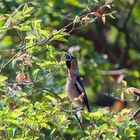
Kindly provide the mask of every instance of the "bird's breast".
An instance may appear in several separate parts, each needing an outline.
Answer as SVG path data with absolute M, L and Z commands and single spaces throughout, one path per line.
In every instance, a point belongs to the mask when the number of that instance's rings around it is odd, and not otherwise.
M 71 80 L 67 80 L 66 87 L 66 91 L 70 100 L 72 101 L 75 99 L 73 98 L 78 98 L 80 94 L 78 92 L 76 88 L 75 83 L 74 84 Z

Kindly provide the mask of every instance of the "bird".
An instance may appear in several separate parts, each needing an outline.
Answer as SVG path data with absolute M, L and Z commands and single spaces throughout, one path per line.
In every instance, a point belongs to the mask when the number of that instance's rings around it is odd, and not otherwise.
M 66 91 L 68 96 L 70 100 L 70 101 L 74 102 L 77 106 L 86 110 L 89 112 L 91 112 L 90 107 L 91 109 L 92 105 L 94 106 L 105 107 L 109 107 L 110 111 L 115 112 L 121 111 L 123 109 L 129 107 L 130 101 L 120 99 L 113 96 L 107 95 L 103 93 L 98 93 L 93 95 L 90 99 L 90 105 L 89 107 L 89 103 L 84 86 L 83 87 L 82 81 L 80 77 L 78 65 L 78 63 L 77 59 L 73 56 L 69 54 L 65 54 L 65 61 L 67 69 L 67 74 Z M 133 94 L 138 96 L 137 97 L 136 101 L 140 102 L 140 90 L 136 88 L 132 87 L 130 87 L 125 89 L 125 93 L 129 94 Z
M 67 70 L 67 75 L 66 90 L 69 100 L 73 102 L 80 108 L 82 108 L 88 111 L 89 112 L 90 112 L 90 108 L 88 100 L 85 89 L 82 83 L 82 81 L 80 77 L 78 66 L 78 63 L 76 58 L 69 54 L 65 54 L 65 59 Z

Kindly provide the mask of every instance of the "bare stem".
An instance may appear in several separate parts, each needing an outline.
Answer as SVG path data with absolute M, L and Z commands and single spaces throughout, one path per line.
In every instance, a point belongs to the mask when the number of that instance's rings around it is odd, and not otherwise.
M 129 119 L 130 120 L 131 120 L 140 113 L 140 106 L 132 115 Z

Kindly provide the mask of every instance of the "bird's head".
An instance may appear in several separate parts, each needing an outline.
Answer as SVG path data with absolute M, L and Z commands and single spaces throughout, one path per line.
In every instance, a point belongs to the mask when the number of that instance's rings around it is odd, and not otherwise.
M 72 69 L 73 70 L 77 70 L 78 68 L 78 64 L 76 58 L 68 54 L 65 54 L 65 59 L 66 65 L 69 70 Z

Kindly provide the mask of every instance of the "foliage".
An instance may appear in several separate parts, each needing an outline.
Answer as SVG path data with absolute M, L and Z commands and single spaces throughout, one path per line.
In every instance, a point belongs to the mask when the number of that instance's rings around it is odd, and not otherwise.
M 27 140 L 32 139 L 88 139 L 103 139 L 107 140 L 132 139 L 139 138 L 140 128 L 136 121 L 130 119 L 135 109 L 133 110 L 126 109 L 119 113 L 112 113 L 105 109 L 98 108 L 92 105 L 93 94 L 105 90 L 105 92 L 115 92 L 116 96 L 124 99 L 127 87 L 119 78 L 125 75 L 128 85 L 139 87 L 140 85 L 139 79 L 140 75 L 139 71 L 139 49 L 137 41 L 139 34 L 139 7 L 140 3 L 136 0 L 131 3 L 124 3 L 123 0 L 111 2 L 92 0 L 81 1 L 77 0 L 53 0 L 36 1 L 30 2 L 21 0 L 17 1 L 13 1 L 5 0 L 0 3 L 1 8 L 0 23 L 0 71 L 0 139 L 23 139 Z M 89 113 L 82 111 L 83 116 L 84 130 L 80 127 L 79 120 L 75 118 L 78 111 L 75 105 L 67 100 L 65 90 L 66 76 L 66 72 L 64 59 L 64 55 L 66 51 L 74 55 L 79 59 L 80 71 L 83 80 L 86 84 L 86 89 L 93 112 Z M 130 7 L 130 11 L 122 8 L 128 4 Z M 109 70 L 115 69 L 115 74 Z M 124 70 L 118 71 L 121 67 Z M 119 11 L 117 14 L 115 10 Z

